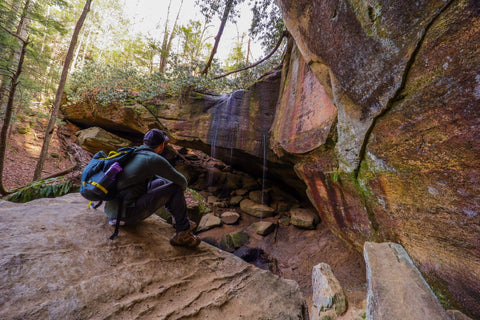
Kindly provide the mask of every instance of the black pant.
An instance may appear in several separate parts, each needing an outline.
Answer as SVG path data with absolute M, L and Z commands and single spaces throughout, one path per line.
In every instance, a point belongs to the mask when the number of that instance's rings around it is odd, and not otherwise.
M 165 206 L 169 212 L 174 217 L 175 223 L 175 227 L 177 232 L 183 231 L 188 229 L 190 225 L 187 215 L 185 198 L 183 190 L 180 186 L 172 183 L 168 183 L 162 179 L 154 179 L 149 185 L 146 193 L 138 198 L 135 203 L 135 207 L 127 208 L 127 213 L 125 221 L 127 225 L 133 225 L 145 219 L 151 215 L 157 210 L 163 206 Z

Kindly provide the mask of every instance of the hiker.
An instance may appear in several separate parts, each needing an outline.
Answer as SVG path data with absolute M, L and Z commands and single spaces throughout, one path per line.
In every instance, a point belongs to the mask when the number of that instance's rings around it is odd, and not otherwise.
M 144 134 L 143 145 L 137 148 L 133 158 L 127 163 L 117 184 L 117 188 L 121 196 L 111 201 L 107 201 L 105 205 L 105 212 L 110 220 L 110 224 L 115 225 L 118 210 L 122 210 L 120 225 L 134 225 L 150 216 L 157 210 L 163 206 L 167 208 L 174 220 L 175 234 L 169 241 L 173 245 L 195 247 L 202 241 L 190 231 L 191 223 L 187 216 L 184 192 L 187 186 L 187 179 L 173 167 L 161 154 L 169 140 L 167 135 L 163 130 L 153 129 Z

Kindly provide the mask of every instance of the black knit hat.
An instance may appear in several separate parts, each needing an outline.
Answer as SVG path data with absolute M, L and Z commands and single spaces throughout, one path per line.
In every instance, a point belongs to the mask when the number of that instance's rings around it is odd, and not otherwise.
M 153 148 L 158 146 L 165 142 L 169 142 L 169 139 L 166 132 L 158 129 L 151 129 L 151 130 L 147 132 L 144 136 L 143 143 L 148 146 Z

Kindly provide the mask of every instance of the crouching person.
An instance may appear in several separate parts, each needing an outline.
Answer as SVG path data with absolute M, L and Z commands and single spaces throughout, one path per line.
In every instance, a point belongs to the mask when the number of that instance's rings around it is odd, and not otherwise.
M 137 148 L 133 157 L 125 166 L 117 184 L 117 188 L 121 196 L 114 200 L 105 203 L 105 212 L 110 220 L 110 224 L 115 224 L 118 210 L 121 210 L 121 218 L 120 225 L 134 225 L 148 217 L 164 205 L 174 218 L 176 233 L 170 240 L 171 245 L 195 247 L 202 241 L 190 231 L 190 223 L 187 214 L 184 192 L 187 186 L 187 179 L 180 173 L 161 155 L 169 139 L 164 131 L 157 129 L 152 129 L 144 135 L 143 145 Z

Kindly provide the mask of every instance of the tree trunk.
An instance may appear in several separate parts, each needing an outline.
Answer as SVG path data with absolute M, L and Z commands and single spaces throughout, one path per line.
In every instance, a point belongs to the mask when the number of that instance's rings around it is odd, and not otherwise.
M 56 94 L 50 118 L 46 130 L 41 152 L 35 170 L 33 180 L 34 182 L 40 178 L 47 155 L 49 144 L 53 134 L 57 117 L 59 112 L 62 97 L 68 74 L 69 67 L 73 57 L 75 47 L 79 34 L 90 8 L 92 0 L 87 0 L 82 13 L 76 24 L 65 60 L 58 88 Z
M 164 72 L 167 64 L 172 42 L 175 35 L 175 30 L 183 4 L 183 0 L 181 0 L 180 6 L 173 26 L 171 31 L 169 35 L 168 30 L 168 17 L 170 10 L 171 0 L 170 1 L 167 14 L 167 19 L 165 23 L 164 36 L 161 49 L 161 56 L 159 70 L 162 74 Z
M 14 36 L 16 37 L 20 49 L 23 45 L 23 39 L 27 37 L 27 31 L 26 29 L 30 21 L 31 20 L 27 18 L 28 14 L 33 8 L 35 1 L 27 0 L 23 8 Z M 9 90 L 8 85 L 8 80 L 9 76 L 6 75 L 1 78 L 0 84 L 0 105 L 2 105 L 4 97 L 2 92 L 6 92 Z M 20 53 L 13 49 L 11 55 L 7 59 L 8 63 L 12 68 L 16 65 L 19 60 Z M 18 7 L 12 4 L 12 13 L 16 8 L 18 11 Z M 14 35 L 8 29 L 6 31 Z M 8 66 L 5 68 L 8 70 Z
M 28 39 L 25 41 L 23 41 L 22 50 L 21 50 L 16 71 L 13 76 L 11 82 L 8 100 L 3 123 L 0 134 L 0 194 L 5 195 L 9 194 L 10 192 L 6 190 L 3 181 L 3 171 L 4 167 L 6 150 L 7 142 L 7 135 L 13 111 L 13 104 L 16 88 L 18 81 L 22 68 L 27 45 L 28 45 Z
M 233 6 L 233 0 L 228 0 L 225 7 L 218 33 L 215 37 L 215 43 L 208 61 L 205 67 L 201 73 L 203 75 L 207 74 L 211 65 L 219 44 L 220 39 L 223 33 L 224 28 L 228 19 L 228 17 Z

